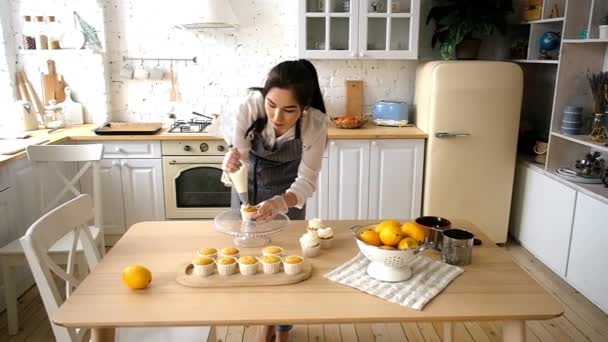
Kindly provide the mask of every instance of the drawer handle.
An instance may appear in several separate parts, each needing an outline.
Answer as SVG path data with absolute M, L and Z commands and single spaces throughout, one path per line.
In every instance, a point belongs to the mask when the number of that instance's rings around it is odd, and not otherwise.
M 120 153 L 126 153 L 126 151 L 122 148 L 120 147 L 116 147 L 115 150 L 115 152 Z
M 1 193 L 5 191 L 10 189 L 12 187 L 9 186 L 7 187 L 6 187 L 0 190 L 0 194 Z
M 454 133 L 442 132 L 438 132 L 434 134 L 436 138 L 448 138 L 463 137 L 467 137 L 471 135 L 468 133 Z

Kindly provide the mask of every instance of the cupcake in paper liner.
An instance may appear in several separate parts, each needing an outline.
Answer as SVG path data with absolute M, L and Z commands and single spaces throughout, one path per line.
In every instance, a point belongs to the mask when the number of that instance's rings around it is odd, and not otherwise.
M 212 247 L 202 247 L 197 250 L 197 254 L 202 257 L 210 257 L 214 259 L 217 257 L 218 253 L 217 249 Z
M 253 216 L 257 213 L 257 207 L 249 205 L 243 204 L 240 209 L 242 220 L 244 222 L 252 221 L 253 220 Z
M 307 232 L 299 239 L 302 250 L 303 255 L 306 257 L 314 257 L 320 254 L 320 250 L 321 248 L 319 239 L 316 234 L 317 233 Z
M 215 267 L 214 260 L 213 258 L 206 256 L 199 256 L 192 260 L 194 268 L 194 274 L 202 277 L 206 277 L 212 274 Z
M 260 261 L 262 265 L 264 274 L 273 274 L 278 273 L 280 272 L 281 264 L 281 259 L 279 256 L 275 255 L 266 255 L 262 257 L 261 256 Z
M 235 273 L 236 273 L 237 267 L 237 259 L 233 257 L 226 256 L 219 258 L 217 261 L 218 273 L 223 276 L 231 275 Z
M 283 248 L 278 246 L 268 246 L 264 248 L 263 247 L 262 254 L 263 256 L 272 255 L 278 256 L 280 257 L 283 251 Z
M 222 248 L 219 253 L 220 257 L 225 257 L 223 256 L 232 257 L 238 259 L 240 255 L 240 250 L 236 247 L 224 247 L 226 248 Z
M 328 228 L 321 228 L 317 229 L 317 235 L 319 239 L 321 247 L 321 249 L 328 249 L 332 246 L 334 238 L 334 233 L 332 228 L 330 227 L 326 227 Z
M 283 263 L 284 269 L 286 274 L 290 275 L 294 275 L 299 274 L 302 270 L 303 258 L 300 256 L 295 255 L 291 255 L 283 259 Z
M 253 275 L 257 273 L 258 265 L 259 263 L 257 258 L 253 256 L 242 256 L 238 259 L 239 269 L 241 274 L 247 276 Z
M 316 233 L 318 229 L 322 227 L 323 225 L 322 220 L 319 218 L 313 218 L 308 221 L 307 231 L 312 233 Z

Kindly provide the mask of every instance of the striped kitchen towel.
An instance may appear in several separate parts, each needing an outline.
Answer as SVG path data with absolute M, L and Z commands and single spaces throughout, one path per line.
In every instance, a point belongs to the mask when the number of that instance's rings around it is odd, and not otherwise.
M 370 261 L 360 252 L 357 256 L 324 276 L 331 280 L 357 289 L 392 302 L 417 310 L 422 310 L 425 305 L 440 292 L 454 279 L 464 271 L 462 268 L 441 262 L 422 256 L 417 257 L 410 265 L 413 271 L 413 276 L 409 280 L 395 283 L 378 281 L 367 274 L 367 267 Z

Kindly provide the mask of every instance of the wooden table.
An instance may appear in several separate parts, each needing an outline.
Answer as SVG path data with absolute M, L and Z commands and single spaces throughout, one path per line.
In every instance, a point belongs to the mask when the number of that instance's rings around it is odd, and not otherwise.
M 316 324 L 401 322 L 406 321 L 443 321 L 446 340 L 453 336 L 452 321 L 503 321 L 504 341 L 523 341 L 525 337 L 525 320 L 539 320 L 555 318 L 563 313 L 561 305 L 521 268 L 517 265 L 506 251 L 492 243 L 473 226 L 464 221 L 453 220 L 456 225 L 471 230 L 483 241 L 483 246 L 475 246 L 472 264 L 421 311 L 409 309 L 326 279 L 323 275 L 355 256 L 358 249 L 348 228 L 363 221 L 327 221 L 337 231 L 333 248 L 310 260 L 314 267 L 312 277 L 295 285 L 202 289 L 180 286 L 175 280 L 178 265 L 192 259 L 198 247 L 207 246 L 219 248 L 232 245 L 232 239 L 215 231 L 211 221 L 198 221 L 143 222 L 132 226 L 52 318 L 55 323 L 67 327 L 90 327 L 98 341 L 113 341 L 114 327 L 153 326 L 168 326 L 276 324 Z M 121 270 L 129 264 L 143 264 L 153 271 L 152 285 L 147 290 L 133 291 L 128 289 L 121 282 Z M 298 237 L 305 231 L 305 221 L 293 221 L 287 230 L 273 237 L 273 243 L 282 246 L 289 252 L 299 253 Z M 259 249 L 244 250 L 242 254 L 259 254 Z M 436 253 L 428 252 L 430 256 L 437 257 Z

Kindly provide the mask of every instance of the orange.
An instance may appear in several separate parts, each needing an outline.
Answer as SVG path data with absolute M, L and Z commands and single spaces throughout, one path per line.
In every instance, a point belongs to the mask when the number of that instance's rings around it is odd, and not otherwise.
M 401 226 L 401 230 L 405 235 L 406 236 L 411 238 L 415 240 L 420 243 L 423 243 L 425 239 L 426 234 L 426 230 L 414 222 L 408 221 Z
M 132 265 L 124 268 L 122 272 L 122 280 L 129 288 L 134 289 L 143 289 L 147 287 L 151 283 L 152 277 L 152 273 L 146 267 L 138 265 Z
M 379 247 L 381 249 L 394 250 L 395 248 L 396 247 L 385 245 L 383 245 Z
M 359 236 L 360 240 L 366 243 L 374 246 L 378 246 L 382 245 L 378 233 L 373 230 L 366 230 L 362 232 L 361 232 Z
M 398 226 L 396 226 L 398 227 L 392 226 L 382 229 L 379 235 L 381 242 L 385 245 L 394 246 L 398 244 L 404 237 L 404 235 Z
M 401 226 L 400 225 L 399 221 L 393 220 L 385 220 L 376 225 L 376 226 L 374 230 L 378 233 L 379 233 L 384 229 L 390 227 L 394 227 L 398 228 Z
M 400 250 L 413 249 L 418 247 L 418 242 L 414 239 L 410 237 L 406 237 L 400 241 L 397 247 Z

